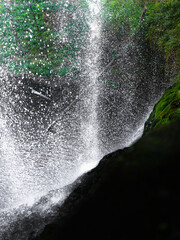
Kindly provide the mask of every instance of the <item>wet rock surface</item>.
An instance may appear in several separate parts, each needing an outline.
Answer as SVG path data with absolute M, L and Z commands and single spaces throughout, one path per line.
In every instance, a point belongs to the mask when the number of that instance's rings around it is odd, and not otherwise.
M 180 176 L 180 164 L 179 160 L 180 150 L 180 119 L 170 124 L 164 126 L 143 137 L 131 147 L 117 151 L 106 156 L 95 169 L 85 175 L 80 186 L 75 189 L 59 210 L 59 216 L 51 224 L 47 225 L 41 235 L 35 240 L 49 240 L 70 239 L 74 238 L 81 239 L 122 239 L 128 240 L 133 238 L 155 240 L 153 239 L 164 240 L 176 240 L 180 238 L 179 223 L 180 225 L 180 192 L 179 188 Z

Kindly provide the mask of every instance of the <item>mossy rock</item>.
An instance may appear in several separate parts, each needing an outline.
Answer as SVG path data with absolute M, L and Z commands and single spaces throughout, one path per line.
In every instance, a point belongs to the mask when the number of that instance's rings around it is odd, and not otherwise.
M 154 109 L 146 123 L 144 133 L 146 133 L 153 129 L 154 129 L 168 123 L 177 118 L 180 117 L 180 82 L 178 82 L 165 91 L 164 95 L 162 97 L 159 102 L 158 102 L 154 108 Z

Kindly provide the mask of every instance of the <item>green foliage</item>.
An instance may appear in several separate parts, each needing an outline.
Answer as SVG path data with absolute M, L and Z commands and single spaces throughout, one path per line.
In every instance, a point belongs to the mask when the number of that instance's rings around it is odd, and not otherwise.
M 0 21 L 0 63 L 8 66 L 10 70 L 17 72 L 31 72 L 35 74 L 48 76 L 54 74 L 64 76 L 67 72 L 72 71 L 77 63 L 77 54 L 84 41 L 83 41 L 86 35 L 87 26 L 84 16 L 78 13 L 86 7 L 85 1 L 80 2 L 79 5 L 64 1 L 36 0 L 27 1 L 17 0 L 12 3 L 8 6 L 5 2 L 1 0 L 0 11 L 1 16 Z M 67 20 L 65 24 L 60 25 L 66 15 Z
M 145 38 L 149 40 L 151 44 L 156 45 L 164 54 L 166 60 L 172 68 L 174 64 L 178 72 L 177 80 L 180 75 L 180 0 L 152 1 L 144 0 L 140 1 L 136 0 L 104 0 L 104 15 L 105 21 L 109 23 L 116 33 L 120 33 L 121 29 L 125 29 L 127 33 L 131 36 L 137 34 L 141 30 L 144 34 Z
M 145 18 L 144 28 L 146 29 L 146 36 L 151 42 L 156 44 L 159 48 L 160 50 L 164 52 L 166 60 L 167 61 L 171 60 L 169 59 L 174 59 L 178 68 L 180 68 L 180 2 L 175 0 L 176 1 L 169 0 L 168 1 L 154 2 L 147 5 L 147 10 Z
M 116 31 L 114 32 L 119 32 L 119 30 L 123 28 L 129 31 L 130 33 L 131 34 L 135 34 L 139 28 L 139 21 L 141 14 L 142 10 L 139 4 L 139 1 L 127 0 L 103 0 L 104 4 L 104 21 L 109 23 L 109 25 Z

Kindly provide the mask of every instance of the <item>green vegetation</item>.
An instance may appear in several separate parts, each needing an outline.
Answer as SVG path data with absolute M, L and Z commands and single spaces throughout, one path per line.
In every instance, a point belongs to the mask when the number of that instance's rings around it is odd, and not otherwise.
M 5 65 L 14 72 L 31 72 L 35 74 L 48 76 L 51 75 L 58 75 L 63 76 L 70 72 L 75 72 L 78 65 L 78 53 L 85 42 L 87 30 L 87 25 L 84 17 L 87 7 L 86 0 L 77 1 L 35 0 L 28 1 L 26 0 L 16 0 L 8 4 L 1 0 L 0 5 L 0 53 L 0 63 Z M 168 67 L 176 68 L 177 75 L 176 80 L 180 80 L 180 1 L 176 0 L 157 1 L 149 0 L 102 0 L 104 8 L 103 9 L 104 27 L 108 26 L 113 29 L 118 35 L 122 29 L 128 32 L 127 40 L 141 31 L 143 35 L 152 45 L 156 45 L 164 54 L 165 58 L 168 63 Z M 66 21 L 63 20 L 63 16 L 66 17 Z
M 145 132 L 147 132 L 152 129 L 168 123 L 173 120 L 180 117 L 180 83 L 178 83 L 166 90 L 165 94 L 163 96 L 157 104 L 154 109 L 145 125 Z
M 176 75 L 175 80 L 176 84 L 165 92 L 165 93 L 161 100 L 159 101 L 146 124 L 145 131 L 146 133 L 151 129 L 161 126 L 180 116 L 180 1 L 176 0 L 156 1 L 121 0 L 104 0 L 104 21 L 108 23 L 108 27 L 113 28 L 118 37 L 122 30 L 128 33 L 127 36 L 127 41 L 131 38 L 141 33 L 141 40 L 145 39 L 148 40 L 151 45 L 156 47 L 164 56 L 165 60 L 167 63 L 167 69 L 173 69 Z
M 125 29 L 131 33 L 129 34 L 135 34 L 137 31 L 139 27 L 139 20 L 141 15 L 142 9 L 142 8 L 139 3 L 139 1 L 127 0 L 103 0 L 104 4 L 104 21 L 118 34 L 121 29 Z
M 175 67 L 177 72 L 176 80 L 180 80 L 180 1 L 176 0 L 156 1 L 150 1 L 126 0 L 104 0 L 104 14 L 105 20 L 108 22 L 108 26 L 112 27 L 117 34 L 119 34 L 121 29 L 125 29 L 129 33 L 129 37 L 136 35 L 140 30 L 143 34 L 144 38 L 148 39 L 151 44 L 157 46 L 161 52 L 163 52 L 166 60 L 170 68 Z
M 163 51 L 165 55 L 166 61 L 170 60 L 174 61 L 179 71 L 179 76 L 180 74 L 180 1 L 175 1 L 169 0 L 165 2 L 155 2 L 148 5 L 145 19 L 146 35 L 149 40 L 153 43 L 157 44 L 159 48 L 159 49 Z
M 83 15 L 81 10 L 86 9 L 86 5 L 85 1 L 80 1 L 77 5 L 77 3 L 63 1 L 37 0 L 26 1 L 20 0 L 16 0 L 8 5 L 2 0 L 1 0 L 0 11 L 1 18 L 0 19 L 0 63 L 5 65 L 12 71 L 17 73 L 20 72 L 31 72 L 38 75 L 48 76 L 51 75 L 57 75 L 64 76 L 67 72 L 71 72 L 75 70 L 77 65 L 77 53 L 84 42 L 87 26 Z M 63 22 L 63 17 L 66 17 L 66 23 Z

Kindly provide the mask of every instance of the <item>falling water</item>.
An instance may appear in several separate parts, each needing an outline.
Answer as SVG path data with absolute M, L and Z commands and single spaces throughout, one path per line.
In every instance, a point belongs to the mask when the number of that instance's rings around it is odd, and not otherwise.
M 15 92 L 17 88 L 21 88 L 21 83 L 17 86 L 13 75 L 8 80 L 7 71 L 2 69 L 1 76 L 2 83 L 6 81 L 6 87 L 3 86 L 1 94 L 8 101 L 1 104 L 6 111 L 1 117 L 0 127 L 1 133 L 1 168 L 2 170 L 0 186 L 0 222 L 0 238 L 6 239 L 10 240 L 12 228 L 17 228 L 17 220 L 29 216 L 26 212 L 36 213 L 43 214 L 55 204 L 59 204 L 69 193 L 69 189 L 63 187 L 73 182 L 78 176 L 94 167 L 103 155 L 99 150 L 97 109 L 98 99 L 98 88 L 97 79 L 99 74 L 100 56 L 101 17 L 100 16 L 101 8 L 100 1 L 93 1 L 89 0 L 88 9 L 86 15 L 86 20 L 89 27 L 88 37 L 86 43 L 86 52 L 84 56 L 85 65 L 82 69 L 85 76 L 84 85 L 86 89 L 82 94 L 74 93 L 79 95 L 79 101 L 73 100 L 72 92 L 68 89 L 66 95 L 70 96 L 70 102 L 65 108 L 64 115 L 62 111 L 57 111 L 57 107 L 62 107 L 56 103 L 55 106 L 55 112 L 52 107 L 51 120 L 48 119 L 50 126 L 53 126 L 53 132 L 49 131 L 49 127 L 42 128 L 41 119 L 44 116 L 37 116 L 37 120 L 32 128 L 26 128 L 30 130 L 24 130 L 31 120 L 33 120 L 35 112 L 28 112 L 27 119 L 25 114 L 23 119 L 15 116 L 11 105 L 16 107 L 16 99 L 19 99 L 18 103 L 24 112 L 28 111 L 26 106 L 24 93 L 20 96 L 9 96 L 9 92 Z M 31 208 L 41 197 L 46 195 L 49 203 L 37 205 L 36 207 Z M 63 31 L 63 26 L 61 21 L 60 31 Z M 23 235 L 29 233 L 23 233 L 21 237 L 23 240 Z M 32 88 L 32 92 L 38 93 Z M 65 98 L 64 105 L 68 101 Z M 65 15 L 62 20 L 65 21 Z M 48 195 L 51 190 L 54 191 Z M 7 226 L 11 225 L 11 229 Z
M 102 23 L 101 16 L 101 4 L 100 0 L 89 0 L 89 10 L 86 17 L 87 18 L 87 22 L 89 26 L 89 36 L 88 36 L 85 59 L 85 70 L 87 75 L 87 79 L 86 84 L 87 84 L 88 92 L 84 98 L 84 104 L 87 113 L 85 117 L 82 122 L 81 131 L 82 137 L 85 144 L 85 156 L 83 156 L 88 162 L 82 165 L 81 169 L 88 167 L 94 167 L 98 162 L 102 156 L 102 153 L 100 153 L 99 147 L 98 128 L 99 130 L 98 120 L 98 116 L 97 111 L 99 90 L 98 87 L 98 78 L 100 70 L 101 50 L 100 51 L 101 37 L 101 27 Z
M 36 229 L 41 229 L 46 224 L 45 215 L 53 216 L 54 206 L 61 204 L 71 191 L 71 184 L 82 174 L 96 166 L 101 158 L 106 154 L 119 148 L 126 147 L 142 134 L 144 122 L 156 100 L 144 100 L 142 92 L 138 87 L 140 77 L 137 73 L 138 66 L 136 64 L 139 60 L 132 59 L 126 44 L 116 47 L 109 39 L 110 47 L 107 38 L 108 33 L 104 33 L 102 27 L 103 22 L 101 17 L 102 9 L 100 0 L 88 0 L 88 7 L 85 16 L 88 27 L 88 32 L 84 50 L 79 53 L 81 72 L 77 81 L 73 82 L 70 76 L 65 82 L 53 80 L 46 83 L 48 87 L 59 88 L 61 95 L 58 101 L 54 101 L 51 105 L 47 105 L 48 96 L 44 102 L 38 100 L 38 92 L 31 87 L 24 87 L 23 79 L 18 80 L 4 68 L 0 69 L 0 91 L 1 99 L 0 105 L 1 109 L 0 118 L 0 166 L 1 170 L 0 181 L 0 239 L 5 240 L 17 239 L 23 240 Z M 109 83 L 115 76 L 106 70 L 112 60 L 104 57 L 106 50 L 102 51 L 102 44 L 106 49 L 120 52 L 120 57 L 117 62 L 120 72 L 117 78 L 118 87 L 112 87 Z M 64 25 L 68 23 L 64 12 L 59 18 L 59 30 L 62 36 L 64 33 Z M 153 99 L 155 95 L 154 90 L 159 80 L 154 73 L 154 87 L 151 91 Z M 25 226 L 24 219 L 30 224 L 31 228 Z M 67 35 L 62 41 L 67 41 Z M 106 42 L 102 41 L 102 35 Z M 16 114 L 19 109 L 20 115 Z M 148 78 L 146 82 L 151 82 Z

